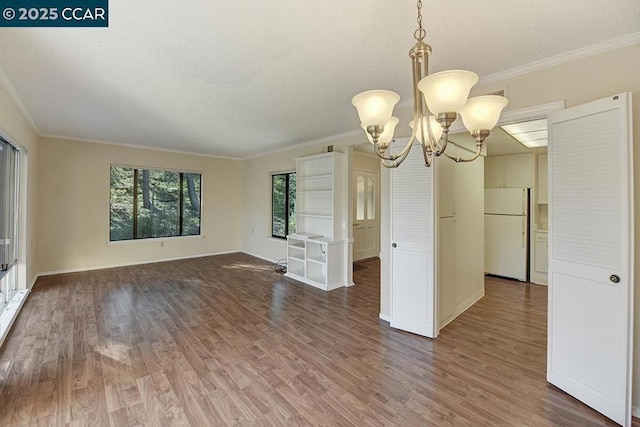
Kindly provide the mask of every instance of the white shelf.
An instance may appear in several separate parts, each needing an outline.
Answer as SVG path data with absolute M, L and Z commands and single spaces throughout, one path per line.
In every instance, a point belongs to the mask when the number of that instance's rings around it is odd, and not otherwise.
M 324 275 L 316 275 L 308 277 L 308 280 L 319 283 L 325 285 L 326 283 L 326 276 Z
M 304 250 L 305 244 L 304 246 L 304 242 L 296 242 L 294 243 L 289 243 L 289 247 L 293 248 L 298 249 Z
M 326 291 L 346 286 L 348 278 L 346 267 L 348 254 L 343 225 L 345 221 L 347 208 L 345 188 L 348 180 L 344 153 L 332 152 L 314 155 L 296 159 L 297 189 L 297 232 L 288 236 L 288 259 L 292 271 L 285 276 Z M 304 270 L 297 269 L 304 260 Z M 304 244 L 304 250 L 300 249 L 300 244 Z
M 314 179 L 323 179 L 332 178 L 333 176 L 333 174 L 325 174 L 323 175 L 308 175 L 306 176 L 302 175 L 298 177 L 297 176 L 297 181 L 303 180 Z
M 301 217 L 315 218 L 326 219 L 332 219 L 332 215 L 328 214 L 322 214 L 302 213 L 298 213 L 297 215 Z
M 295 276 L 304 277 L 304 269 L 296 269 L 298 270 L 293 270 L 289 271 L 288 269 L 287 274 L 290 275 Z

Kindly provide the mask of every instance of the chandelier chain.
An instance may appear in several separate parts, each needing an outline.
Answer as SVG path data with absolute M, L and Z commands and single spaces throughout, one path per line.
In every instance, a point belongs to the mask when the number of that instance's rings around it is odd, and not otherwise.
M 421 11 L 422 7 L 422 0 L 418 0 L 417 3 L 418 14 L 417 19 L 418 28 L 414 33 L 414 38 L 418 41 L 422 41 L 426 35 L 426 31 L 423 28 L 422 23 L 423 19 Z

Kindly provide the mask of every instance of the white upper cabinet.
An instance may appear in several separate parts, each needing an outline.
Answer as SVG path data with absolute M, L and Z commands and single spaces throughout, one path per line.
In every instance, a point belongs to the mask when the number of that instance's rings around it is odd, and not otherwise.
M 535 161 L 533 153 L 516 155 L 489 157 L 485 158 L 485 188 L 532 188 L 534 185 L 534 171 Z

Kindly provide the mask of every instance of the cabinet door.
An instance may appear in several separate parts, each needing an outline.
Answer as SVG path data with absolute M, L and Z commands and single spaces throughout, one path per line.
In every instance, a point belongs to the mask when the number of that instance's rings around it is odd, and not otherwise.
M 547 175 L 548 171 L 547 162 L 547 155 L 539 155 L 538 158 L 538 167 L 537 194 L 538 204 L 548 204 L 548 179 Z
M 512 188 L 532 188 L 534 183 L 534 158 L 533 154 L 525 154 L 521 155 L 503 156 L 504 166 L 504 186 Z
M 503 157 L 486 157 L 484 164 L 485 188 L 498 188 L 503 187 L 504 175 L 504 166 Z
M 535 245 L 535 268 L 536 272 L 547 274 L 548 270 L 548 241 L 546 237 L 545 238 L 537 237 Z

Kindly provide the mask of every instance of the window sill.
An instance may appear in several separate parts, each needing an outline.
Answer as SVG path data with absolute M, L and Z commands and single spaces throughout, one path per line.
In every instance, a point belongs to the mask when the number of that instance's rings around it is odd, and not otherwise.
M 114 241 L 107 241 L 106 244 L 109 245 L 115 245 L 115 246 L 134 243 L 134 244 L 145 243 L 159 243 L 164 244 L 164 243 L 178 240 L 201 239 L 205 238 L 205 235 L 202 234 L 198 235 L 185 236 L 163 237 L 154 238 L 138 239 L 124 240 Z

